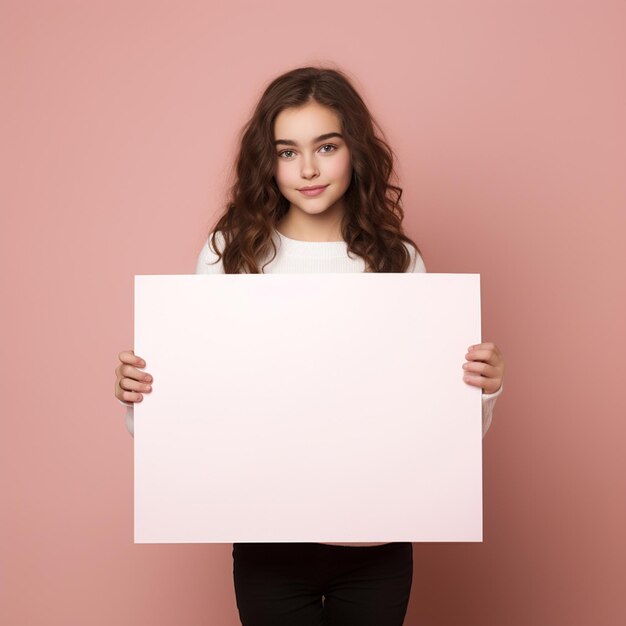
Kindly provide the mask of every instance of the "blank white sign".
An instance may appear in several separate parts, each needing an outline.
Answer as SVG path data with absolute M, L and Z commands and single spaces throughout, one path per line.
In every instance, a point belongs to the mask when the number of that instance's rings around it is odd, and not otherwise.
M 135 352 L 146 360 L 146 370 L 154 376 L 153 390 L 134 410 L 135 482 L 135 543 L 226 542 L 291 542 L 482 541 L 482 447 L 481 390 L 462 381 L 467 347 L 480 342 L 480 274 L 385 273 L 318 274 L 135 275 Z

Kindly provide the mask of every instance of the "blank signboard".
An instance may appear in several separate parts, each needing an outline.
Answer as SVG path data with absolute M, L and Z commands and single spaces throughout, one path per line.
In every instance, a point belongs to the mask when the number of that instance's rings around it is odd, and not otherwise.
M 378 273 L 323 274 L 135 275 L 135 353 L 146 359 L 146 370 L 154 376 L 153 390 L 134 408 L 135 484 L 135 543 L 222 542 L 307 542 L 482 541 L 482 451 L 481 390 L 461 380 L 467 347 L 480 341 L 480 275 L 474 274 Z

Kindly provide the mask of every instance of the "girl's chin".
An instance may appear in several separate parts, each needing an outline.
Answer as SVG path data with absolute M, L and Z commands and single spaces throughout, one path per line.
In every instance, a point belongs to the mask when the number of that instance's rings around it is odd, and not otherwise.
M 316 208 L 309 206 L 305 207 L 299 206 L 298 209 L 303 213 L 310 215 L 316 215 L 324 213 L 329 211 L 331 207 L 323 206 Z

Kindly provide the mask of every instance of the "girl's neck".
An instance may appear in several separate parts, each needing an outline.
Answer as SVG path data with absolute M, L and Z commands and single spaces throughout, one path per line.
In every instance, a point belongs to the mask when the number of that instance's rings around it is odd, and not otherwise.
M 341 215 L 322 214 L 314 215 L 307 214 L 299 211 L 297 213 L 290 209 L 277 225 L 275 229 L 288 238 L 301 241 L 316 242 L 332 242 L 343 241 L 343 237 L 341 231 Z

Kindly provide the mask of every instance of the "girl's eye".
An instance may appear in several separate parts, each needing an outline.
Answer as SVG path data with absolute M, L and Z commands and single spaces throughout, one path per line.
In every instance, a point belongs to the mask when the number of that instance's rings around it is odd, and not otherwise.
M 326 154 L 334 152 L 337 149 L 335 145 L 331 144 L 326 144 L 321 147 L 321 149 L 328 148 L 332 148 L 332 150 L 328 151 L 325 150 L 324 153 Z M 287 153 L 292 153 L 295 151 L 289 150 L 283 150 L 285 151 L 281 151 L 278 155 L 280 157 L 286 154 Z M 285 158 L 289 158 L 291 157 L 287 157 Z

